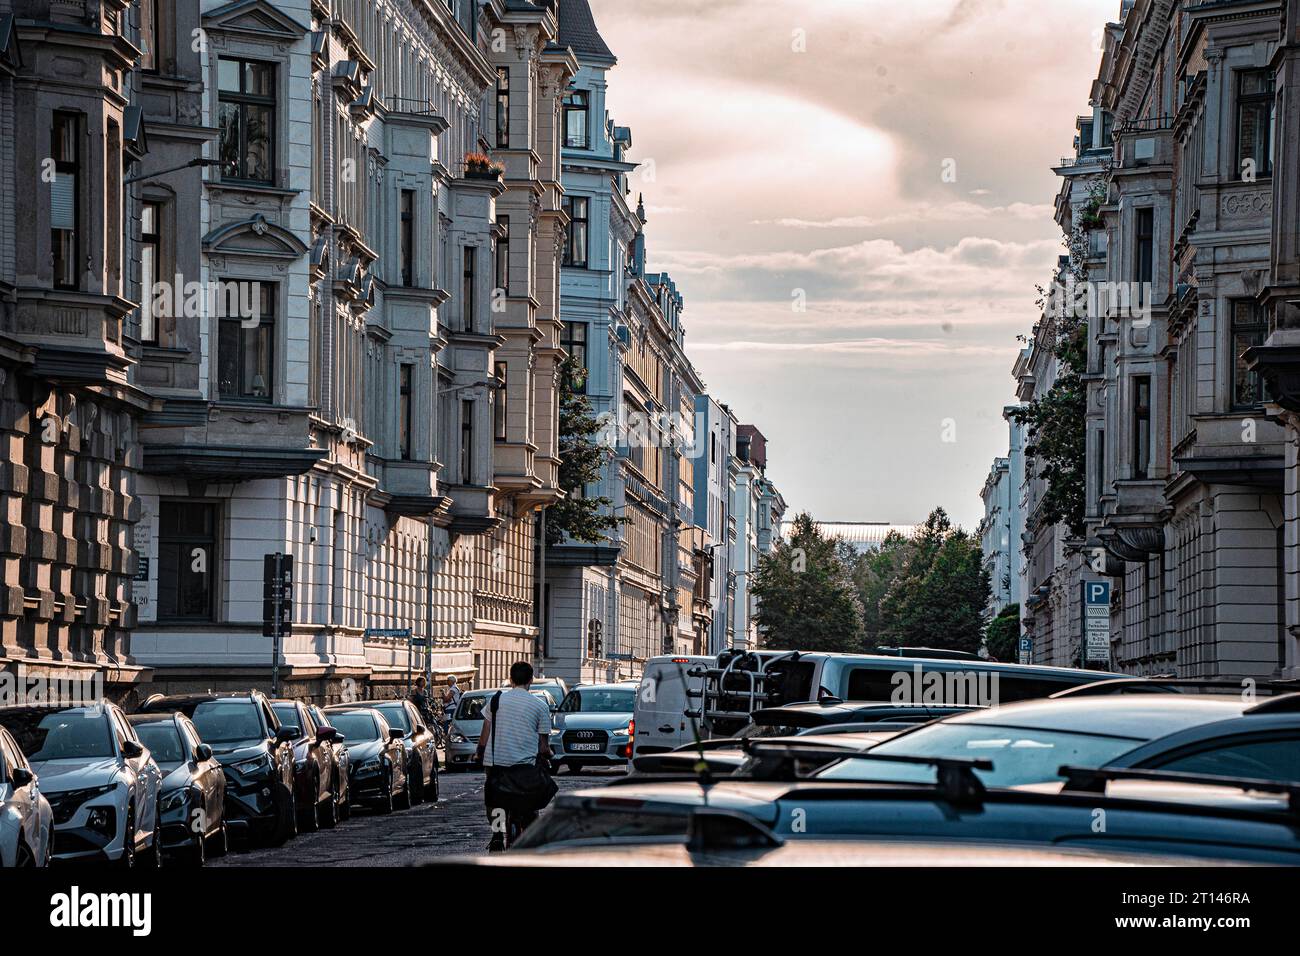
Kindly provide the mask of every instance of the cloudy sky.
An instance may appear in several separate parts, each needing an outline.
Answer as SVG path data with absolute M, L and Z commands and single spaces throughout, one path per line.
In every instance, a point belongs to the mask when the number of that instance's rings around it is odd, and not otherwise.
M 915 523 L 939 504 L 970 528 L 983 513 L 978 494 L 993 456 L 1005 453 L 1007 438 L 1001 409 L 1015 398 L 1009 369 L 1034 316 L 1035 284 L 1045 281 L 1062 245 L 1051 211 L 1058 182 L 1049 168 L 1071 151 L 1074 115 L 1086 109 L 1103 23 L 1117 16 L 1121 0 L 590 0 L 601 32 L 620 60 L 610 78 L 610 116 L 633 131 L 632 158 L 645 164 L 631 185 L 646 195 L 650 268 L 671 271 L 687 300 L 688 349 L 711 391 L 769 437 L 769 472 L 793 508 L 810 510 L 819 520 L 867 520 Z

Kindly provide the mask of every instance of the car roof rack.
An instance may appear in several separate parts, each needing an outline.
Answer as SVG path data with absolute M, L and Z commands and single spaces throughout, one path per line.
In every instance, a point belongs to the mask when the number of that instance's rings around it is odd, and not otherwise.
M 955 805 L 968 806 L 981 806 L 987 789 L 975 774 L 975 770 L 991 771 L 994 763 L 987 759 L 933 757 L 897 754 L 886 754 L 831 747 L 818 747 L 771 742 L 764 742 L 762 738 L 749 738 L 744 746 L 747 753 L 757 749 L 782 753 L 792 759 L 823 759 L 829 755 L 839 759 L 865 760 L 931 766 L 937 771 L 936 785 L 943 799 Z
M 1248 685 L 1237 679 L 1219 678 L 1128 677 L 1111 679 L 1085 684 L 1059 691 L 1049 695 L 1050 699 L 1091 696 L 1111 696 L 1132 693 L 1156 692 L 1165 691 L 1172 694 L 1186 690 L 1222 688 L 1243 691 L 1249 686 L 1252 690 L 1263 690 L 1280 694 L 1300 692 L 1300 681 L 1280 680 L 1264 680 Z
M 1113 780 L 1133 780 L 1162 783 L 1175 783 L 1232 788 L 1246 792 L 1253 791 L 1282 794 L 1288 796 L 1288 810 L 1293 815 L 1300 816 L 1300 783 L 1250 778 L 1125 768 L 1092 768 L 1063 765 L 1058 768 L 1058 774 L 1066 778 L 1063 790 L 1104 794 L 1108 783 Z

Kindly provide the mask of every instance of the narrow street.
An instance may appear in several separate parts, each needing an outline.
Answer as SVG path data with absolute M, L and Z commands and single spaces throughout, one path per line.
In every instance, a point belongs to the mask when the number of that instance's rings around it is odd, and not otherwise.
M 351 818 L 334 829 L 301 835 L 281 848 L 244 849 L 235 843 L 226 859 L 209 861 L 209 866 L 338 867 L 342 866 L 391 867 L 419 865 L 437 857 L 485 853 L 489 835 L 483 807 L 484 774 L 480 772 L 440 774 L 440 797 L 436 804 L 426 803 L 385 816 L 365 809 L 355 809 Z M 599 785 L 624 773 L 622 768 L 609 771 L 589 771 L 577 777 L 563 772 L 555 778 L 561 792 Z

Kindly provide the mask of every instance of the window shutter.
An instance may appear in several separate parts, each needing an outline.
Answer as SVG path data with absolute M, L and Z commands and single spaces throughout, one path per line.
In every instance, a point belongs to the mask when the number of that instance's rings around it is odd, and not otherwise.
M 56 172 L 54 180 L 51 184 L 51 229 L 74 230 L 76 221 L 75 208 L 75 174 Z

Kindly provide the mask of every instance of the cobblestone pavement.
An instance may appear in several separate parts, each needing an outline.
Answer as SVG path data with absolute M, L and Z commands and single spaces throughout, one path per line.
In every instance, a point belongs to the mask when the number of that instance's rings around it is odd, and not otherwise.
M 433 857 L 485 853 L 490 834 L 483 806 L 484 775 L 480 772 L 440 774 L 440 800 L 384 816 L 356 807 L 351 818 L 334 829 L 301 835 L 281 848 L 243 849 L 236 845 L 225 859 L 209 861 L 209 866 L 261 866 L 314 867 L 355 866 L 376 867 L 417 865 Z M 621 769 L 592 771 L 576 776 L 561 772 L 555 779 L 561 791 L 597 786 L 625 772 Z

